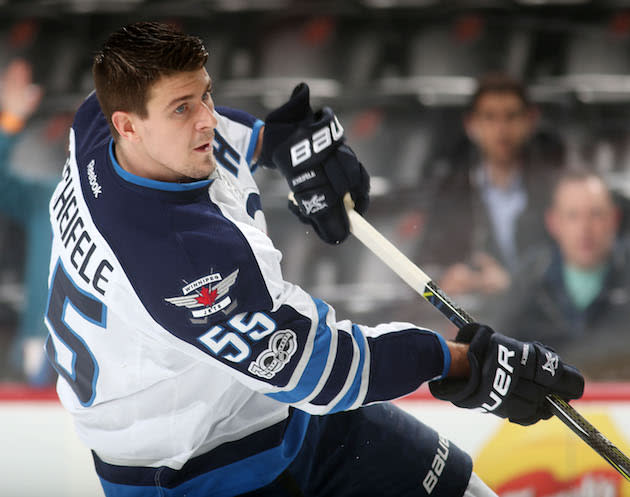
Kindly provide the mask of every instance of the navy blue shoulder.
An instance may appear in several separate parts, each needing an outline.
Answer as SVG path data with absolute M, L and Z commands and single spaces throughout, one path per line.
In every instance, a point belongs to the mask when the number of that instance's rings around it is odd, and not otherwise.
M 76 149 L 85 151 L 90 150 L 107 143 L 111 135 L 105 116 L 102 112 L 97 98 L 95 92 L 92 92 L 84 101 L 76 112 L 72 127 L 75 131 Z
M 197 338 L 215 324 L 223 321 L 238 313 L 271 310 L 272 301 L 250 245 L 238 227 L 223 215 L 220 210 L 209 198 L 207 181 L 181 185 L 154 181 L 131 181 L 121 172 L 114 156 L 108 126 L 93 95 L 82 104 L 75 119 L 76 158 L 83 195 L 95 226 L 112 249 L 139 298 L 153 319 L 170 332 L 207 352 Z M 95 123 L 105 124 L 104 129 Z
M 272 301 L 252 249 L 242 233 L 209 199 L 207 189 L 178 192 L 142 192 L 137 185 L 119 185 L 112 173 L 103 173 L 103 203 L 94 200 L 90 209 L 96 225 L 115 253 L 136 293 L 154 320 L 171 333 L 206 351 L 197 339 L 212 326 L 242 312 L 264 311 L 272 309 Z M 106 201 L 105 192 L 111 188 L 113 196 Z
M 215 109 L 219 114 L 231 120 L 252 128 L 258 119 L 252 115 L 244 111 L 223 106 L 216 106 Z

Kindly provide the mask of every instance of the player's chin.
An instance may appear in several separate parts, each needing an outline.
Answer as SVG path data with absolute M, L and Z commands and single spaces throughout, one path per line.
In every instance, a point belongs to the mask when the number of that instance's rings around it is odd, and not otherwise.
M 211 153 L 200 159 L 198 156 L 196 161 L 195 172 L 195 176 L 199 179 L 205 179 L 213 173 L 216 168 L 216 161 Z
M 217 163 L 213 153 L 210 153 L 207 160 L 206 166 L 209 170 L 208 175 L 209 175 L 214 172 L 217 167 Z

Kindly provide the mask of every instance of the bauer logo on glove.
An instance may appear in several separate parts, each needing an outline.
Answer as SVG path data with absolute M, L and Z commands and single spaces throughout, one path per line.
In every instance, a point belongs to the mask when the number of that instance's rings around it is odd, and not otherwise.
M 494 404 L 483 403 L 480 408 L 487 412 L 493 411 L 500 405 L 508 391 L 511 384 L 512 376 L 514 368 L 509 361 L 517 354 L 503 345 L 499 345 L 497 356 L 497 367 L 492 386 L 492 390 L 489 395 Z
M 290 148 L 291 164 L 295 167 L 312 157 L 313 153 L 317 154 L 322 152 L 343 138 L 344 130 L 335 115 L 328 126 L 323 127 L 313 133 L 311 138 L 302 140 Z

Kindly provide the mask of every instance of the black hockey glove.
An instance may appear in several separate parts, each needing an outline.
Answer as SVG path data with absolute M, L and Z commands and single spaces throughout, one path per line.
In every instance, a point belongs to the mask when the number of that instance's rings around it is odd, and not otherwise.
M 309 88 L 304 82 L 294 89 L 288 102 L 271 112 L 266 118 L 260 162 L 263 166 L 278 168 L 285 177 L 294 196 L 297 205 L 289 200 L 289 208 L 303 222 L 311 225 L 323 241 L 333 244 L 340 243 L 349 236 L 349 223 L 343 202 L 344 195 L 349 192 L 359 213 L 363 213 L 367 210 L 369 199 L 369 176 L 353 152 L 344 142 L 343 129 L 330 108 L 326 107 L 316 112 L 312 110 L 309 101 Z
M 471 344 L 467 355 L 470 362 L 471 374 L 468 379 L 447 378 L 429 383 L 431 394 L 440 399 L 450 401 L 458 407 L 469 408 L 478 408 L 485 412 L 489 412 L 518 424 L 527 425 L 535 423 L 541 419 L 548 419 L 552 414 L 549 405 L 545 400 L 546 394 L 556 394 L 565 400 L 581 398 L 584 387 L 584 379 L 576 369 L 563 363 L 555 352 L 538 342 L 524 343 L 500 334 L 485 326 L 475 323 L 462 326 L 455 340 Z

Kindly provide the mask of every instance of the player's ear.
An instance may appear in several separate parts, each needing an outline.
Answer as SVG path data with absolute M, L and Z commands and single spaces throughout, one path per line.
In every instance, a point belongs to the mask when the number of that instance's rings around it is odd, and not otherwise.
M 114 127 L 121 137 L 131 141 L 137 141 L 139 140 L 134 123 L 133 117 L 130 113 L 122 111 L 115 111 L 112 115 L 112 123 Z

